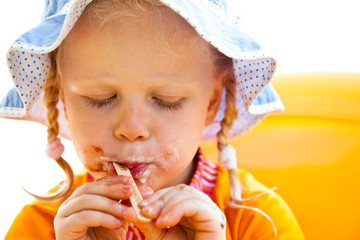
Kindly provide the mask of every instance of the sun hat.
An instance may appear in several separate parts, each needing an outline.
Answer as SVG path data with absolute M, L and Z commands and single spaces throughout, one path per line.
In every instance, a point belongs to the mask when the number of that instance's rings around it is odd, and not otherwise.
M 238 115 L 229 134 L 230 137 L 240 136 L 248 131 L 269 114 L 283 109 L 283 105 L 278 95 L 269 83 L 273 78 L 277 65 L 275 59 L 263 50 L 260 45 L 244 32 L 242 22 L 240 9 L 235 9 L 228 5 L 231 1 L 221 0 L 159 0 L 164 4 L 182 16 L 198 33 L 204 39 L 225 55 L 233 59 L 233 68 L 237 84 L 237 96 L 236 96 Z M 9 91 L 0 104 L 0 117 L 17 118 L 36 121 L 45 124 L 46 110 L 42 105 L 43 92 L 42 90 L 50 68 L 51 62 L 49 53 L 56 49 L 62 41 L 68 34 L 85 8 L 93 0 L 45 0 L 45 9 L 42 20 L 39 24 L 19 37 L 12 45 L 7 53 L 7 62 L 15 87 Z M 213 123 L 205 128 L 203 134 L 203 140 L 214 139 L 220 127 L 220 122 L 223 118 L 226 105 L 224 93 L 219 108 Z M 59 114 L 58 120 L 60 128 L 60 134 L 64 137 L 71 139 L 62 103 L 60 100 L 58 104 Z

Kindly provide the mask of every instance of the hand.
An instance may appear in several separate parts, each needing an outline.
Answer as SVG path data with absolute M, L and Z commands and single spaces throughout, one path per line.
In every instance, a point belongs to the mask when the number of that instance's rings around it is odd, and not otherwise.
M 123 213 L 128 207 L 118 202 L 121 200 L 129 199 L 133 192 L 131 185 L 133 178 L 124 176 L 113 176 L 104 178 L 94 182 L 86 183 L 74 191 L 72 195 L 60 206 L 54 221 L 55 232 L 57 240 L 65 239 L 69 240 L 74 239 L 98 239 L 97 236 L 101 236 L 101 239 L 126 239 L 126 235 L 129 223 L 123 219 Z M 152 190 L 146 187 L 141 187 L 142 193 L 152 194 Z
M 133 222 L 145 235 L 147 239 L 196 239 L 200 240 L 217 239 L 226 239 L 226 235 L 225 218 L 223 213 L 207 195 L 197 190 L 186 185 L 180 185 L 160 190 L 150 196 L 139 204 L 142 214 L 154 220 L 150 224 L 145 224 L 137 221 L 136 216 L 133 210 L 129 209 L 124 212 L 123 217 L 129 222 Z

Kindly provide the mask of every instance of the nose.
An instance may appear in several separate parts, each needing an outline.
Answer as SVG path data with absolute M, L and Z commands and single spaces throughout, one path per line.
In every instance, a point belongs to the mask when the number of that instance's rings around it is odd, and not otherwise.
M 147 139 L 150 135 L 150 133 L 147 122 L 147 119 L 145 115 L 145 112 L 138 108 L 132 107 L 128 107 L 127 109 L 120 112 L 116 127 L 114 131 L 114 135 L 119 139 L 126 140 L 130 141 L 143 140 Z

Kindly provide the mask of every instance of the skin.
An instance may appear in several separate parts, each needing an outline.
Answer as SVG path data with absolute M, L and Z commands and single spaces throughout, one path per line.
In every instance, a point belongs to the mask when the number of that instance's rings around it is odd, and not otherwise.
M 61 93 L 73 142 L 80 160 L 97 181 L 80 186 L 60 207 L 54 222 L 57 239 L 96 239 L 100 236 L 115 239 L 125 239 L 128 224 L 132 221 L 150 239 L 225 239 L 224 215 L 205 194 L 186 186 L 193 176 L 197 164 L 193 160 L 201 140 L 203 127 L 212 121 L 216 113 L 221 92 L 223 74 L 214 74 L 212 58 L 196 44 L 191 44 L 183 40 L 194 38 L 194 31 L 180 22 L 182 37 L 176 38 L 177 30 L 173 26 L 182 20 L 162 9 L 162 32 L 146 27 L 150 20 L 148 13 L 139 12 L 136 17 L 119 17 L 103 23 L 101 19 L 91 18 L 85 12 L 60 47 L 58 62 L 58 76 L 61 82 Z M 132 208 L 119 202 L 119 200 L 128 200 L 132 193 L 130 185 L 135 180 L 146 201 L 139 203 L 143 214 L 154 221 L 146 224 L 138 221 Z M 139 167 L 147 171 L 133 170 L 134 179 L 123 176 L 116 176 L 111 168 L 113 160 L 130 168 Z M 165 37 L 166 41 L 159 41 Z

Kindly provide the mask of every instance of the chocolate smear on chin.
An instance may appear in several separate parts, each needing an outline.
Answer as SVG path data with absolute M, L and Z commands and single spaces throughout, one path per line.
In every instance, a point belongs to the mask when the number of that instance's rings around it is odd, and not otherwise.
M 94 164 L 88 165 L 87 163 L 86 167 L 88 171 L 93 173 L 100 172 L 104 172 L 104 157 L 111 159 L 114 157 L 110 156 L 107 156 L 104 152 L 102 148 L 94 145 L 89 145 L 91 146 L 86 147 L 84 151 L 84 155 L 85 161 L 86 163 L 86 158 L 92 159 L 96 159 L 97 162 Z

